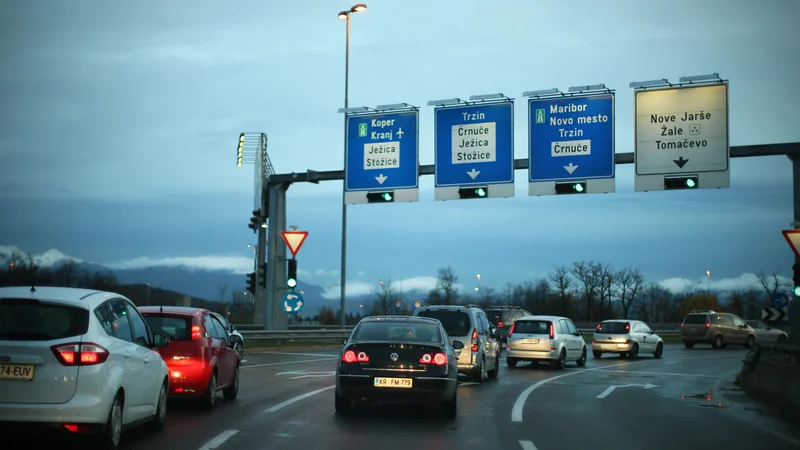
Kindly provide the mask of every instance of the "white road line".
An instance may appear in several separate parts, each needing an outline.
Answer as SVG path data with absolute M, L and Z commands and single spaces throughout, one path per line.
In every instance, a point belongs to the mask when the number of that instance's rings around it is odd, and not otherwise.
M 338 359 L 338 357 L 330 357 L 328 358 L 323 358 L 310 360 L 290 361 L 271 363 L 248 365 L 241 366 L 242 369 L 263 367 L 283 365 L 290 364 L 305 363 L 318 362 L 329 361 L 333 359 Z
M 257 354 L 267 354 L 282 355 L 305 356 L 312 356 L 333 357 L 338 357 L 334 354 L 325 354 L 307 353 L 303 353 L 281 352 L 276 352 L 264 351 Z M 254 351 L 250 354 L 255 353 Z
M 229 439 L 239 432 L 239 430 L 233 429 L 224 431 L 201 446 L 198 450 L 213 450 L 218 448 L 222 445 Z
M 537 450 L 537 448 L 533 443 L 532 441 L 528 440 L 519 440 L 519 444 L 520 444 L 523 450 Z
M 596 397 L 597 398 L 604 398 L 606 397 L 616 389 L 616 386 L 611 386 L 608 388 Z
M 279 410 L 285 407 L 307 398 L 322 392 L 335 388 L 335 384 L 327 387 L 315 390 L 299 396 L 290 399 L 279 404 L 269 408 L 263 411 L 265 413 L 271 413 Z
M 617 373 L 636 374 L 653 375 L 674 376 L 690 377 L 707 378 L 716 378 L 719 376 L 711 375 L 697 374 L 675 373 L 656 372 L 642 371 L 613 370 L 607 369 L 599 369 L 598 372 L 608 372 Z
M 545 384 L 562 378 L 588 372 L 600 371 L 609 367 L 615 367 L 628 366 L 632 364 L 647 362 L 652 362 L 652 360 L 639 360 L 635 361 L 615 364 L 588 369 L 578 370 L 564 374 L 551 377 L 540 381 L 528 387 L 519 395 L 514 404 L 512 409 L 511 418 L 512 422 L 518 423 L 522 423 L 523 408 L 528 397 L 533 391 Z M 716 359 L 737 358 L 741 358 L 741 354 L 736 356 L 722 356 L 698 358 L 680 358 L 680 360 L 687 361 Z

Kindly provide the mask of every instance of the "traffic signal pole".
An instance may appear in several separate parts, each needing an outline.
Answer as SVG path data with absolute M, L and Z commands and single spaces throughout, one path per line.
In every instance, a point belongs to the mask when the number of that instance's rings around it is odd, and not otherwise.
M 256 270 L 256 282 L 254 300 L 254 324 L 266 324 L 267 301 L 266 290 L 262 285 L 263 284 L 260 275 L 260 267 L 266 259 L 267 247 L 267 229 L 261 227 L 259 222 L 257 233 Z
M 287 277 L 287 249 L 282 237 L 281 233 L 286 230 L 286 191 L 291 183 L 275 183 L 270 179 L 263 195 L 268 201 L 269 214 L 266 240 L 267 285 L 263 310 L 266 314 L 263 322 L 256 321 L 255 323 L 264 323 L 266 330 L 284 330 L 288 329 L 287 315 L 282 306 L 282 299 L 288 290 L 285 281 Z
M 793 182 L 793 227 L 795 230 L 800 229 L 800 155 L 790 153 L 789 158 L 792 162 Z M 789 318 L 790 334 L 789 343 L 795 345 L 800 345 L 800 301 L 795 297 L 790 305 Z M 796 269 L 793 274 L 793 288 L 800 285 L 800 275 Z M 800 267 L 800 259 L 795 255 L 795 268 Z

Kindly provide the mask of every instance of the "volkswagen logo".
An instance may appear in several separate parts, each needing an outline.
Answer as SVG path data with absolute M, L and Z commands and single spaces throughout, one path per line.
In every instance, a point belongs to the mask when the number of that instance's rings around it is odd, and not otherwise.
M 399 355 L 396 353 L 391 353 L 389 357 L 391 361 L 392 361 L 396 362 L 399 358 Z

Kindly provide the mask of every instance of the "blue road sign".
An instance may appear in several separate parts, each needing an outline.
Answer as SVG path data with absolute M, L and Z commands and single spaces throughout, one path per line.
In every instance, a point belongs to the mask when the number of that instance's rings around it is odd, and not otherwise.
M 493 103 L 452 107 L 440 107 L 435 110 L 435 187 L 454 186 L 463 187 L 494 184 L 508 184 L 514 182 L 514 160 L 513 115 L 514 105 L 512 101 Z
M 289 314 L 296 314 L 302 311 L 304 304 L 304 300 L 301 294 L 297 292 L 291 291 L 285 294 L 283 298 L 283 306 L 284 310 Z
M 529 106 L 529 182 L 583 180 L 615 177 L 614 94 L 601 94 L 600 95 L 567 97 L 540 99 L 530 99 Z
M 345 185 L 347 191 L 390 190 L 418 187 L 419 173 L 419 156 L 418 111 L 410 111 L 349 116 L 346 119 L 346 143 Z
M 785 308 L 789 307 L 790 303 L 790 298 L 789 294 L 783 293 L 779 293 L 775 295 L 773 301 L 773 305 L 777 308 Z
M 395 304 L 395 309 L 397 310 L 401 310 L 402 308 L 402 302 L 400 301 L 396 301 Z

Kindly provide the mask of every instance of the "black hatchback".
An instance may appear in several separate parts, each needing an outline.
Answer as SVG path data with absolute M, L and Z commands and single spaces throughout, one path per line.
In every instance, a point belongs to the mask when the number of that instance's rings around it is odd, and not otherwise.
M 447 341 L 447 335 L 439 320 L 415 316 L 375 316 L 364 318 L 357 324 L 342 350 L 335 374 L 335 409 L 338 414 L 348 414 L 357 403 L 386 402 L 409 403 L 441 407 L 443 414 L 449 417 L 455 417 L 457 413 L 457 353 L 464 347 L 460 341 L 454 341 L 452 345 Z

